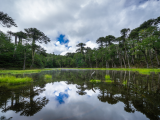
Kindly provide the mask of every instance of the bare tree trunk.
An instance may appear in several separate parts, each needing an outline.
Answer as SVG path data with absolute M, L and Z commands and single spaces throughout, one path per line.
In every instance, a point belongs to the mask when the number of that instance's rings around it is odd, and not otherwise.
M 156 59 L 157 61 L 158 67 L 160 67 L 160 63 L 158 57 L 157 50 L 155 50 Z
M 15 45 L 17 45 L 17 36 L 15 36 Z
M 148 63 L 147 57 L 144 50 L 143 52 L 142 50 L 142 54 L 143 53 L 145 57 L 145 61 L 147 65 L 147 68 L 149 68 Z
M 149 50 L 149 55 L 152 66 L 153 69 L 154 67 L 151 55 L 151 50 Z
M 125 62 L 124 57 L 122 57 L 124 64 L 124 65 L 126 69 L 126 65 Z
M 96 60 L 96 69 L 97 67 L 97 58 Z
M 32 50 L 32 63 L 30 67 L 31 69 L 33 67 L 34 61 L 35 52 L 36 51 Z
M 91 60 L 90 59 L 90 55 L 89 57 L 90 67 L 92 68 Z
M 26 48 L 24 51 L 24 61 L 23 70 L 25 70 L 25 66 L 26 58 Z
M 130 67 L 129 57 L 126 50 L 127 61 L 128 59 L 128 65 L 130 69 Z

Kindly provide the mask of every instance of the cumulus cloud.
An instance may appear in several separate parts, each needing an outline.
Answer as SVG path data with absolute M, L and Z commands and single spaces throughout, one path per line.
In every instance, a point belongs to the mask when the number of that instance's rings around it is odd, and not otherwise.
M 89 47 L 94 48 L 92 47 L 97 47 L 95 41 L 100 37 L 109 35 L 113 35 L 117 37 L 120 36 L 120 30 L 124 28 L 128 28 L 133 29 L 138 26 L 143 22 L 147 20 L 152 18 L 156 18 L 159 16 L 160 6 L 160 1 L 155 1 L 133 0 L 127 1 L 129 0 L 121 0 L 117 2 L 117 0 L 75 0 L 77 1 L 69 0 L 27 0 L 15 0 L 17 1 L 9 0 L 0 0 L 0 7 L 2 12 L 6 13 L 14 19 L 18 26 L 17 28 L 13 27 L 9 30 L 15 31 L 19 31 L 27 28 L 34 27 L 42 31 L 51 39 L 51 43 L 47 44 L 41 44 L 47 51 L 49 53 L 64 54 L 68 51 L 69 52 L 75 52 L 76 48 L 76 45 L 80 42 L 86 43 Z M 63 44 L 58 43 L 56 38 L 61 34 L 65 35 L 65 38 L 69 40 L 68 46 L 72 47 L 67 47 Z M 0 27 L 1 31 L 7 31 L 7 28 Z

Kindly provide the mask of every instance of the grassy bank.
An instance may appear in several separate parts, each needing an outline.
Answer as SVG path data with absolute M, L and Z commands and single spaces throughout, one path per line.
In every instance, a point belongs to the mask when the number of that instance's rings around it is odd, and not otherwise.
M 33 82 L 33 79 L 28 77 L 20 78 L 16 78 L 15 76 L 7 75 L 1 75 L 0 78 L 0 83 L 4 83 L 13 84 L 21 84 L 31 82 Z
M 129 71 L 140 72 L 138 73 L 148 75 L 152 72 L 157 73 L 160 73 L 160 69 L 153 69 L 139 68 L 60 68 L 63 69 L 75 69 L 88 70 L 109 70 L 122 71 Z
M 17 74 L 24 74 L 25 72 L 25 74 L 38 73 L 42 71 L 55 70 L 53 69 L 34 69 L 30 70 L 0 70 L 0 73 L 4 73 Z

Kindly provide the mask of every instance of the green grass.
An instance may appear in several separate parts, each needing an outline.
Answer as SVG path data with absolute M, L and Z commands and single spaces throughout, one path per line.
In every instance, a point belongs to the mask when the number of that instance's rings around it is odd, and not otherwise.
M 25 74 L 38 73 L 42 71 L 46 71 L 53 70 L 55 69 L 34 69 L 32 70 L 0 70 L 0 73 L 4 73 L 17 74 L 24 74 L 25 72 Z
M 105 75 L 105 79 L 108 80 L 110 80 L 110 75 Z
M 79 69 L 92 70 L 109 70 L 122 71 L 128 71 L 139 72 L 140 74 L 149 75 L 150 75 L 151 72 L 158 73 L 160 73 L 160 69 L 154 69 L 140 68 L 61 68 L 64 69 Z
M 16 78 L 15 76 L 5 75 L 1 75 L 0 78 L 0 83 L 4 83 L 15 84 L 21 84 L 29 82 L 33 82 L 33 79 L 28 77 L 22 78 Z
M 110 83 L 114 82 L 115 81 L 109 80 L 105 80 L 105 82 Z
M 52 75 L 50 75 L 46 74 L 45 77 L 45 79 L 51 79 L 52 77 Z
M 127 83 L 127 81 L 123 81 L 123 84 L 126 85 Z
M 101 82 L 101 80 L 90 80 L 90 82 Z

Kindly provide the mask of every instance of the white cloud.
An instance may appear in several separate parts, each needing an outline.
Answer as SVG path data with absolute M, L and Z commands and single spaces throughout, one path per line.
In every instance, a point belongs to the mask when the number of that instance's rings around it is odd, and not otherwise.
M 121 0 L 117 2 L 117 0 L 75 0 L 77 1 L 69 0 L 33 0 L 18 0 L 14 1 L 10 0 L 4 1 L 5 0 L 0 0 L 0 7 L 2 12 L 6 13 L 14 19 L 18 26 L 18 28 L 13 27 L 9 30 L 16 31 L 19 31 L 25 28 L 35 27 L 40 30 L 44 32 L 52 41 L 46 45 L 42 44 L 43 47 L 50 53 L 54 52 L 57 54 L 61 54 L 65 55 L 66 51 L 71 52 L 75 52 L 76 48 L 75 46 L 80 42 L 86 43 L 90 47 L 94 46 L 97 47 L 95 41 L 100 37 L 109 35 L 113 35 L 117 37 L 120 36 L 120 30 L 124 28 L 129 28 L 133 29 L 138 26 L 143 22 L 147 20 L 152 18 L 156 18 L 159 16 L 160 6 L 160 1 L 150 1 L 139 4 L 140 0 L 135 1 Z M 64 34 L 69 41 L 68 46 L 73 46 L 68 49 L 64 45 L 60 45 L 58 42 L 56 47 L 53 45 L 57 42 L 57 38 L 60 34 Z M 0 29 L 4 31 L 8 30 L 7 28 L 2 28 L 0 25 Z M 89 40 L 91 42 L 86 42 Z
M 91 49 L 96 48 L 98 48 L 98 44 L 91 41 L 87 41 L 89 42 L 86 42 L 86 47 L 90 47 Z

